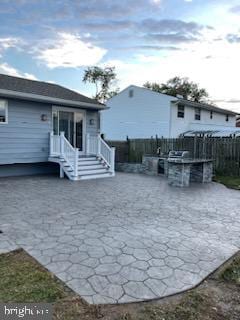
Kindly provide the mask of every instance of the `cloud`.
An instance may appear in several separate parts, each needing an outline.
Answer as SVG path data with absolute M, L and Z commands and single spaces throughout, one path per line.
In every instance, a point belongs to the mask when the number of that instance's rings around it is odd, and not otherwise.
M 181 50 L 181 49 L 175 46 L 167 46 L 149 45 L 136 45 L 134 46 L 118 47 L 114 49 L 119 50 L 126 51 L 135 50 L 133 51 L 140 50 L 144 50 L 149 51 L 147 50 L 162 51 L 172 51 Z
M 22 73 L 22 76 L 28 79 L 33 80 L 38 80 L 37 77 L 32 74 L 28 73 Z
M 240 43 L 240 34 L 228 34 L 226 37 L 227 41 L 230 43 Z
M 162 0 L 151 0 L 151 4 L 152 3 L 155 5 L 160 6 L 162 4 Z
M 89 42 L 85 42 L 77 35 L 72 34 L 68 33 L 59 33 L 57 39 L 53 40 L 44 48 L 39 47 L 37 50 L 38 54 L 37 58 L 44 62 L 51 69 L 60 67 L 65 68 L 73 68 L 91 65 L 97 64 L 103 57 L 107 51 L 106 49 L 95 46 Z
M 232 7 L 231 6 L 230 11 L 231 13 L 240 14 L 240 5 Z
M 7 37 L 3 38 L 0 38 L 0 54 L 6 50 L 10 48 L 17 47 L 20 42 L 21 41 L 17 38 Z
M 221 99 L 217 100 L 212 100 L 213 103 L 222 107 L 223 108 L 224 108 L 237 112 L 239 115 L 240 113 L 240 99 Z
M 140 24 L 140 25 L 144 30 L 149 31 L 156 31 L 156 32 L 160 31 L 163 33 L 177 32 L 194 34 L 199 33 L 203 28 L 204 30 L 204 26 L 199 24 L 195 22 L 186 22 L 182 20 L 174 19 L 144 19 Z
M 9 75 L 13 76 L 26 78 L 32 80 L 37 80 L 37 78 L 32 74 L 27 73 L 23 72 L 22 72 L 11 66 L 7 63 L 0 63 L 0 73 Z
M 198 41 L 199 39 L 199 38 L 195 36 L 188 34 L 174 33 L 176 34 L 164 34 L 158 33 L 160 34 L 149 34 L 145 37 L 149 40 L 152 40 L 159 43 L 176 43 L 174 44 L 180 43 Z
M 225 39 L 217 41 L 212 40 L 216 37 L 216 31 L 206 30 L 204 38 L 201 42 L 193 42 L 185 43 L 180 45 L 181 50 L 176 51 L 172 50 L 165 54 L 160 55 L 156 52 L 144 52 L 135 55 L 132 59 L 125 60 L 115 60 L 109 61 L 109 65 L 115 66 L 119 81 L 119 87 L 122 89 L 131 84 L 142 85 L 146 81 L 162 83 L 175 76 L 188 77 L 193 81 L 199 83 L 200 86 L 207 89 L 212 99 L 218 100 L 218 106 L 232 109 L 240 112 L 239 91 L 239 83 L 238 74 L 236 70 L 240 69 L 240 47 L 238 43 L 228 43 Z M 229 85 L 229 79 L 231 79 L 231 85 Z
M 110 20 L 102 22 L 97 22 L 85 23 L 81 25 L 81 28 L 92 32 L 92 37 L 96 36 L 95 40 L 102 41 L 107 40 L 112 42 L 112 43 L 121 41 L 122 42 L 130 41 L 136 43 L 137 41 L 139 45 L 144 45 L 147 40 L 154 45 L 158 42 L 162 44 L 191 42 L 200 40 L 204 30 L 212 30 L 212 27 L 199 24 L 195 22 L 187 22 L 177 19 L 155 19 L 142 19 L 137 21 L 131 20 Z M 109 29 L 113 32 L 109 34 Z
M 116 31 L 118 30 L 129 29 L 134 28 L 137 24 L 137 23 L 130 20 L 107 20 L 109 21 L 99 22 L 82 23 L 81 27 L 89 31 L 104 32 L 109 32 L 107 31 L 112 30 Z
M 54 0 L 56 1 L 43 0 L 39 1 L 35 0 L 27 0 L 17 1 L 7 0 L 8 1 L 0 0 L 5 2 L 7 9 L 10 9 L 17 14 L 15 24 L 10 26 L 13 29 L 17 22 L 23 24 L 24 26 L 29 25 L 54 25 L 58 27 L 60 22 L 61 24 L 65 23 L 66 28 L 79 25 L 82 22 L 90 22 L 95 20 L 104 21 L 111 19 L 125 19 L 125 17 L 133 17 L 135 20 L 137 15 L 142 16 L 143 12 L 148 15 L 161 11 L 161 0 L 123 0 L 119 1 L 109 0 L 90 0 L 86 1 L 76 0 Z M 3 18 L 7 19 L 10 18 L 6 16 Z
M 120 1 L 100 0 L 102 1 L 96 0 L 90 0 L 86 1 L 72 0 L 71 3 L 74 8 L 75 13 L 83 19 L 85 20 L 91 18 L 109 19 L 114 18 L 120 18 L 134 14 L 143 10 L 150 12 L 153 8 L 153 3 L 156 10 L 156 4 L 161 2 L 158 0 L 149 0 L 151 1 L 143 0 L 124 0 Z
M 214 102 L 219 103 L 226 102 L 224 103 L 236 104 L 234 103 L 239 104 L 240 104 L 240 99 L 227 99 L 225 100 L 214 100 Z
M 146 31 L 146 35 L 145 33 L 145 38 L 151 41 L 163 43 L 180 43 L 198 41 L 201 37 L 201 31 L 207 28 L 211 28 L 211 27 L 198 24 L 194 22 L 186 22 L 181 20 L 171 19 L 155 20 L 157 19 L 147 19 L 143 21 L 142 20 L 141 29 Z
M 137 21 L 133 20 L 109 20 L 102 22 L 98 22 L 84 23 L 80 26 L 84 28 L 84 29 L 96 31 L 104 32 L 111 30 L 118 30 L 125 29 L 129 30 L 130 29 L 134 30 L 134 32 L 138 31 L 138 33 L 143 32 L 153 32 L 170 33 L 174 32 L 187 33 L 195 34 L 198 33 L 205 28 L 212 28 L 210 27 L 201 25 L 195 22 L 186 22 L 182 20 L 176 19 L 151 19 L 142 19 Z

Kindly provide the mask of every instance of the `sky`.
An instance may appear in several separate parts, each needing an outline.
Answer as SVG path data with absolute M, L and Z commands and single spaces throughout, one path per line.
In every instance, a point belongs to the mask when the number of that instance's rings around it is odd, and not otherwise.
M 219 106 L 240 112 L 240 0 L 124 0 L 0 0 L 0 73 L 7 74 L 60 84 L 89 96 L 93 95 L 95 91 L 93 85 L 82 83 L 84 71 L 88 66 L 115 66 L 118 80 L 116 86 L 122 89 L 131 84 L 142 86 L 146 81 L 162 83 L 175 76 L 188 77 L 192 81 L 197 82 L 199 86 L 207 89 L 211 100 Z

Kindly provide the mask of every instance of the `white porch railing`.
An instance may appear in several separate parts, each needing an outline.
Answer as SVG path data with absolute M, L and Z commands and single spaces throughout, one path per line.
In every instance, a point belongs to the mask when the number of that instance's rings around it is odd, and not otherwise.
M 54 135 L 52 131 L 50 134 L 50 156 L 60 156 L 60 136 L 58 135 Z
M 98 141 L 97 136 L 92 136 L 94 135 L 87 134 L 86 137 L 86 153 L 90 155 L 97 155 L 98 153 Z
M 76 178 L 78 175 L 78 166 L 79 150 L 73 147 L 70 143 L 65 137 L 63 132 L 60 133 L 60 135 L 54 135 L 53 132 L 50 135 L 50 157 L 59 157 L 67 162 L 67 163 L 73 171 Z M 115 147 L 109 147 L 107 143 L 102 139 L 100 135 L 95 136 L 87 134 L 86 137 L 86 155 L 94 155 L 102 159 L 108 167 L 110 172 L 114 174 L 115 168 Z
M 110 169 L 110 170 L 113 174 L 115 170 L 115 147 L 109 147 L 107 143 L 101 138 L 100 134 L 96 135 L 98 136 L 92 136 L 94 135 L 87 134 L 86 143 L 86 153 L 89 154 L 97 155 L 99 157 L 103 159 L 103 160 Z
M 78 161 L 79 153 L 78 148 L 74 148 L 70 143 L 65 137 L 63 132 L 61 132 L 59 136 L 52 133 L 50 135 L 50 156 L 58 156 L 62 159 L 67 162 L 67 163 L 73 171 L 74 172 L 74 176 L 77 177 L 78 175 Z

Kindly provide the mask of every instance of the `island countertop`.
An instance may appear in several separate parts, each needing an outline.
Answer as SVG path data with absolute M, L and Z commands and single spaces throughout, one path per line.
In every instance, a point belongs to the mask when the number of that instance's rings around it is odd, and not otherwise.
M 194 159 L 180 158 L 182 159 L 177 158 L 173 159 L 175 158 L 169 158 L 166 160 L 170 163 L 183 164 L 191 164 L 204 163 L 213 162 L 213 159 Z

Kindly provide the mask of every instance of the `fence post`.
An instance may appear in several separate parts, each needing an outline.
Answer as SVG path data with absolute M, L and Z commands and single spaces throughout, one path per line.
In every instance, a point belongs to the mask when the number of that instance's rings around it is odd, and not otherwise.
M 206 147 L 205 138 L 205 134 L 202 141 L 203 141 L 203 158 L 206 159 Z
M 127 145 L 127 151 L 128 149 L 127 154 L 127 162 L 130 162 L 130 141 L 127 135 L 126 139 Z

